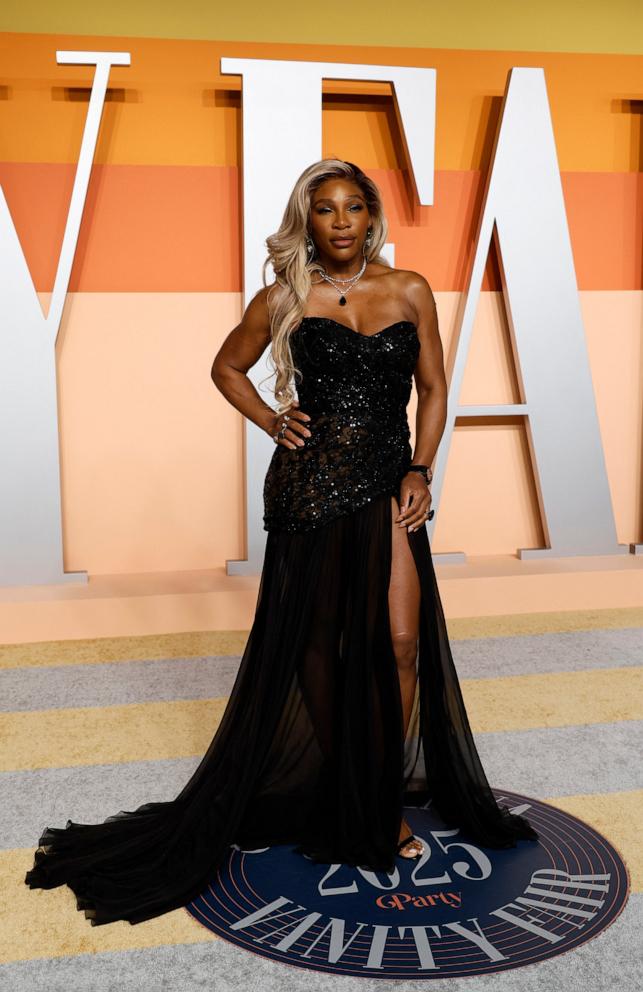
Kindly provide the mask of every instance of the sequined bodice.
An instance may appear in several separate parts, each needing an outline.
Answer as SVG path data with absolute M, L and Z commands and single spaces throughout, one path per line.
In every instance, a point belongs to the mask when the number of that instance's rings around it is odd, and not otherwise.
M 413 322 L 402 320 L 369 335 L 359 333 L 333 319 L 324 317 L 304 317 L 290 339 L 293 359 L 303 378 L 296 380 L 299 409 L 312 418 L 306 425 L 313 435 L 294 450 L 276 445 L 264 483 L 264 529 L 292 532 L 310 530 L 342 514 L 348 513 L 382 493 L 398 494 L 400 481 L 411 463 L 410 434 L 406 410 L 411 394 L 412 377 L 421 345 Z

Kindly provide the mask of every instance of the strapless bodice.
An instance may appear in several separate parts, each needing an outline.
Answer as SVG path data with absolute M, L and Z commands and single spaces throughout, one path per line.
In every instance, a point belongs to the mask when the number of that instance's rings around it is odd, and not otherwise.
M 397 493 L 401 479 L 411 462 L 410 434 L 406 410 L 410 398 L 413 373 L 421 346 L 414 323 L 402 319 L 372 334 L 362 334 L 330 317 L 304 317 L 290 339 L 294 364 L 302 375 L 295 378 L 300 410 L 312 417 L 307 426 L 312 434 L 301 448 L 291 449 L 277 444 L 264 483 L 264 530 L 297 531 L 308 530 L 361 506 L 381 492 Z

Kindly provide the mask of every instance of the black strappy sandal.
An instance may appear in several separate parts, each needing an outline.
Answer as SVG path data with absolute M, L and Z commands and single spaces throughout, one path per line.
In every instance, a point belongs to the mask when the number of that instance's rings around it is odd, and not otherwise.
M 409 860 L 416 859 L 424 854 L 425 848 L 424 843 L 411 832 L 406 838 L 399 842 L 396 849 L 398 855 Z M 421 847 L 412 854 L 402 854 L 402 849 L 411 841 L 415 841 Z

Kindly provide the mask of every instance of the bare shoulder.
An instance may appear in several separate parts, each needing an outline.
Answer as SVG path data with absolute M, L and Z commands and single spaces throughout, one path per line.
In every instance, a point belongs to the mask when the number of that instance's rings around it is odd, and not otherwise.
M 429 283 L 426 278 L 416 271 L 400 269 L 380 263 L 372 263 L 372 275 L 383 280 L 387 296 L 396 298 L 404 308 L 413 312 L 416 322 L 434 318 L 436 311 L 435 299 Z
M 264 340 L 270 340 L 270 315 L 283 288 L 274 281 L 260 288 L 250 300 L 247 305 L 239 326 L 246 332 L 251 333 Z
M 431 318 L 436 312 L 436 305 L 434 295 L 428 280 L 415 270 L 396 270 L 399 280 L 400 293 L 415 311 L 418 322 Z
M 246 313 L 252 312 L 258 316 L 262 314 L 267 320 L 268 316 L 269 304 L 273 298 L 272 294 L 278 289 L 277 284 L 274 282 L 260 288 L 250 300 L 246 308 Z

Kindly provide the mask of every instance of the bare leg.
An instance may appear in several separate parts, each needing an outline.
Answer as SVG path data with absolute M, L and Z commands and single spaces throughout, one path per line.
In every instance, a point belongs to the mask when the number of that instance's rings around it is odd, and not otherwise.
M 395 497 L 391 497 L 392 523 L 392 560 L 388 599 L 392 641 L 397 664 L 402 703 L 405 737 L 408 730 L 414 699 L 417 679 L 416 661 L 419 630 L 419 615 L 421 596 L 419 578 L 405 528 L 394 522 L 399 512 L 399 505 Z M 403 848 L 401 853 L 413 856 L 417 853 L 417 842 L 411 842 Z M 400 826 L 399 841 L 412 832 L 403 818 Z

